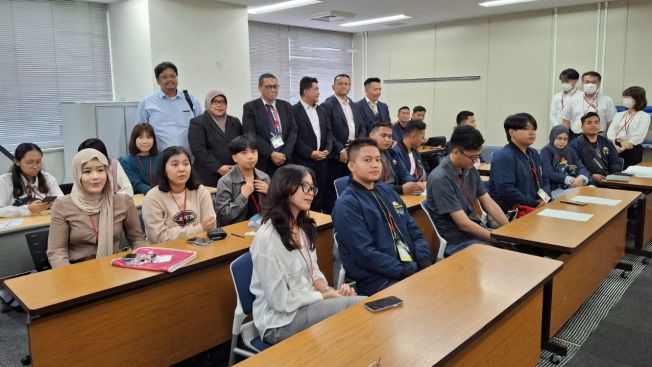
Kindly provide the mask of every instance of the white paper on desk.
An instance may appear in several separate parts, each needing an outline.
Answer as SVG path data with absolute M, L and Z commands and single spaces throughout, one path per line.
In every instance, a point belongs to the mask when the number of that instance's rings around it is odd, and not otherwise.
M 633 174 L 637 177 L 652 178 L 652 167 L 638 166 L 630 166 L 623 172 Z
M 536 215 L 545 216 L 555 218 L 571 220 L 586 222 L 594 215 L 592 214 L 579 213 L 573 212 L 560 210 L 550 209 L 545 209 L 540 212 Z
M 622 200 L 608 199 L 591 196 L 583 196 L 579 195 L 572 198 L 573 201 L 601 205 L 614 206 L 618 205 L 621 201 Z
M 19 226 L 22 224 L 24 220 L 22 219 L 13 219 L 15 220 L 3 221 L 5 222 L 0 222 L 0 229 L 7 229 Z

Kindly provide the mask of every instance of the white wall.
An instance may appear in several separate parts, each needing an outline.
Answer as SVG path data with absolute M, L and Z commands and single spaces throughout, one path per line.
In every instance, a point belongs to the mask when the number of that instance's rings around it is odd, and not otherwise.
M 652 51 L 647 45 L 652 29 L 652 1 L 642 0 L 612 2 L 583 6 L 559 9 L 556 17 L 553 9 L 432 25 L 368 33 L 366 54 L 367 75 L 355 75 L 354 80 L 358 84 L 368 76 L 377 76 L 383 79 L 418 78 L 479 75 L 479 81 L 395 84 L 384 84 L 381 99 L 390 104 L 391 117 L 395 120 L 396 110 L 403 105 L 423 105 L 427 108 L 428 135 L 450 135 L 455 125 L 455 116 L 460 110 L 467 109 L 475 112 L 487 144 L 502 145 L 506 142 L 502 124 L 506 116 L 518 112 L 529 112 L 538 120 L 539 132 L 536 146 L 540 147 L 547 142 L 549 102 L 553 91 L 559 89 L 558 76 L 561 70 L 572 66 L 580 72 L 595 70 L 602 73 L 604 92 L 620 104 L 622 90 L 633 85 L 640 85 L 652 93 L 652 74 L 649 67 Z M 354 57 L 354 71 L 363 70 L 364 56 Z M 355 97 L 360 98 L 363 92 L 361 88 L 355 90 Z M 364 42 L 358 41 L 353 46 L 364 47 Z M 365 49 L 357 49 L 355 54 L 365 54 Z

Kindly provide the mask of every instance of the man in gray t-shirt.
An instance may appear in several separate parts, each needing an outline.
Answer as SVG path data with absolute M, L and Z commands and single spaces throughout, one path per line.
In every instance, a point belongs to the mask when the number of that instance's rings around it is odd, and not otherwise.
M 475 243 L 491 243 L 490 232 L 482 223 L 475 211 L 475 205 L 477 200 L 491 217 L 502 226 L 509 222 L 501 209 L 486 192 L 479 174 L 474 166 L 475 161 L 481 156 L 484 140 L 480 132 L 471 126 L 460 126 L 455 129 L 449 143 L 449 156 L 427 176 L 427 207 L 430 214 L 440 235 L 447 241 L 445 255 L 449 256 Z

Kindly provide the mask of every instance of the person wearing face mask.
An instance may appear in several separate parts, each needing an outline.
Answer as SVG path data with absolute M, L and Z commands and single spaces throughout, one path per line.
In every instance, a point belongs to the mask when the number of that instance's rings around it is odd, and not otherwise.
M 649 114 L 642 110 L 647 106 L 646 92 L 644 88 L 635 86 L 623 90 L 623 104 L 628 110 L 616 114 L 612 123 L 609 127 L 607 134 L 608 139 L 611 140 L 619 154 L 624 160 L 624 168 L 640 163 L 643 159 L 643 146 L 641 145 L 645 139 L 649 128 L 651 118 Z
M 94 149 L 89 148 L 79 151 L 73 158 L 72 163 L 73 185 L 71 193 L 55 200 L 51 210 L 51 221 L 48 238 L 47 255 L 52 268 L 62 267 L 77 262 L 113 254 L 120 251 L 119 247 L 123 232 L 132 248 L 150 245 L 145 239 L 135 205 L 130 196 L 113 192 L 108 173 L 110 168 L 108 160 L 104 154 Z
M 580 98 L 574 99 L 570 105 L 564 107 L 562 114 L 562 124 L 571 130 L 571 141 L 582 132 L 582 127 L 581 118 L 590 112 L 596 112 L 600 118 L 600 131 L 604 132 L 613 119 L 617 111 L 611 97 L 601 94 L 599 91 L 601 83 L 601 75 L 593 70 L 582 74 L 582 82 L 583 92 Z
M 205 109 L 204 113 L 190 120 L 188 136 L 190 147 L 195 159 L 193 167 L 199 175 L 202 184 L 207 186 L 216 187 L 219 179 L 232 170 L 234 164 L 228 146 L 234 138 L 243 134 L 243 127 L 238 118 L 227 114 L 227 99 L 224 92 L 217 90 L 208 91 L 205 101 Z
M 552 98 L 550 109 L 550 121 L 551 127 L 560 124 L 562 119 L 561 115 L 565 107 L 573 103 L 576 98 L 581 98 L 582 93 L 577 91 L 576 85 L 579 79 L 579 73 L 574 69 L 571 68 L 563 70 L 558 77 L 562 84 L 562 90 L 556 93 Z
M 541 149 L 541 157 L 544 175 L 549 179 L 552 199 L 556 199 L 574 188 L 587 185 L 589 181 L 590 174 L 586 169 L 576 152 L 568 146 L 569 136 L 569 129 L 562 125 L 556 125 L 551 131 L 549 138 L 550 143 Z

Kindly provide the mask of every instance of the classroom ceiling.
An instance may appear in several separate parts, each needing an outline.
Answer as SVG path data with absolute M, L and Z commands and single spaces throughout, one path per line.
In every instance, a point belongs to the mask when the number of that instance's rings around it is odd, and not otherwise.
M 487 8 L 478 5 L 482 0 L 404 0 L 400 1 L 392 0 L 324 0 L 320 3 L 261 15 L 250 15 L 249 19 L 254 21 L 336 31 L 355 32 L 385 30 L 400 27 L 447 22 L 451 21 L 527 11 L 565 7 L 602 2 L 599 0 L 540 0 L 526 3 Z M 411 19 L 401 20 L 392 25 L 380 24 L 346 28 L 338 25 L 345 22 L 388 16 L 398 14 L 404 14 L 412 17 Z M 326 22 L 306 19 L 316 14 L 326 13 L 330 11 L 337 11 L 355 14 L 354 18 L 332 22 Z M 257 6 L 277 3 L 284 0 L 216 0 L 221 2 L 247 6 Z

